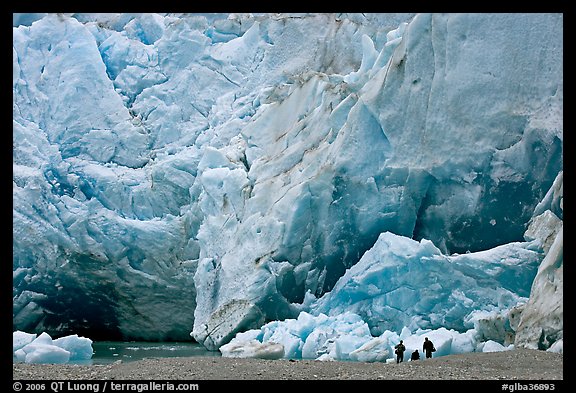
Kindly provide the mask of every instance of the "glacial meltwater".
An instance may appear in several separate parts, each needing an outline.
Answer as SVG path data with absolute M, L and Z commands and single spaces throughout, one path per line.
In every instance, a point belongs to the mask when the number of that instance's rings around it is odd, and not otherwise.
M 107 341 L 93 342 L 94 355 L 90 361 L 94 364 L 102 364 L 111 363 L 120 360 L 124 362 L 139 360 L 144 358 L 159 357 L 179 357 L 202 356 L 221 356 L 220 351 L 209 351 L 199 343 L 193 342 L 129 342 Z

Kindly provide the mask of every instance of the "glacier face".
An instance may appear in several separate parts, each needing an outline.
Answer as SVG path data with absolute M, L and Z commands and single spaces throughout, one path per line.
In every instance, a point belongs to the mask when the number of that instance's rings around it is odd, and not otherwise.
M 343 280 L 384 232 L 434 244 L 434 255 L 447 266 L 474 264 L 464 255 L 520 241 L 533 215 L 562 167 L 563 35 L 562 14 L 276 15 L 77 14 L 48 16 L 13 30 L 13 239 L 14 325 L 19 330 L 74 332 L 131 339 L 182 339 L 191 336 L 212 350 L 229 341 L 237 332 L 262 326 L 266 321 L 293 318 L 315 298 L 347 286 Z M 538 252 L 522 249 L 531 255 L 516 273 L 523 277 L 511 296 L 528 296 Z M 439 327 L 458 303 L 439 291 L 454 301 L 438 304 L 438 318 L 427 327 Z M 403 310 L 404 325 L 429 314 L 430 305 Z M 386 312 L 381 299 L 360 307 L 365 315 Z M 506 286 L 511 282 L 490 276 L 491 283 Z M 484 297 L 479 300 L 478 307 L 499 302 Z M 324 310 L 345 307 L 342 298 Z M 378 330 L 393 328 L 371 323 Z

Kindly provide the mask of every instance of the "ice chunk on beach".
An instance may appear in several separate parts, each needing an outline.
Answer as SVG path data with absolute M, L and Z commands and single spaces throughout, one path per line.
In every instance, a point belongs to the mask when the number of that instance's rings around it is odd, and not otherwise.
M 375 337 L 367 341 L 359 347 L 349 353 L 349 360 L 365 362 L 384 362 L 391 357 L 392 352 L 390 349 L 391 345 L 389 341 L 390 334 L 384 334 L 378 337 Z M 391 331 L 386 333 L 392 333 Z
M 18 361 L 28 363 L 48 363 L 61 364 L 73 361 L 90 359 L 93 355 L 92 340 L 84 337 L 80 337 L 76 334 L 62 337 L 54 341 L 49 334 L 44 332 L 26 344 L 20 347 L 21 344 L 30 339 L 32 335 L 19 331 L 13 332 L 13 348 L 19 347 L 19 348 L 14 350 L 14 355 Z
M 22 362 L 29 363 L 67 363 L 70 359 L 70 352 L 53 344 L 52 338 L 46 333 L 43 333 L 28 344 L 14 352 L 17 359 Z
M 28 333 L 21 331 L 16 331 L 14 332 L 13 333 L 13 352 L 15 352 L 33 341 L 37 336 L 36 334 Z
M 227 344 L 219 348 L 223 357 L 311 359 L 326 361 L 336 360 L 347 361 L 380 362 L 386 363 L 395 360 L 394 347 L 401 339 L 406 347 L 405 357 L 418 348 L 424 358 L 423 343 L 427 337 L 436 347 L 433 357 L 472 352 L 503 350 L 514 348 L 503 339 L 485 340 L 476 329 L 470 329 L 464 332 L 444 328 L 411 330 L 405 326 L 399 333 L 387 330 L 378 336 L 371 336 L 368 326 L 359 315 L 349 312 L 333 316 L 322 314 L 315 316 L 302 311 L 297 318 L 269 322 L 260 328 L 239 333 Z M 285 349 L 281 356 L 281 348 Z
M 92 342 L 89 338 L 81 337 L 75 334 L 62 337 L 57 339 L 53 341 L 53 344 L 70 352 L 70 360 L 84 360 L 91 359 L 93 354 Z
M 506 347 L 501 344 L 497 342 L 492 340 L 488 340 L 483 344 L 482 348 L 482 352 L 498 352 L 512 349 L 514 345 L 507 347 Z
M 331 360 L 351 360 L 350 354 L 372 339 L 367 325 L 358 315 L 351 313 L 345 313 L 330 318 L 325 315 L 313 316 L 305 312 L 301 312 L 297 319 L 289 319 L 282 321 L 273 321 L 265 325 L 259 330 L 255 329 L 237 335 L 227 344 L 220 348 L 223 356 L 230 357 L 250 357 L 260 349 L 262 343 L 274 343 L 284 347 L 284 358 Z
M 220 351 L 224 357 L 254 358 L 269 359 L 281 359 L 284 355 L 284 348 L 282 344 L 271 342 L 265 342 L 263 343 L 254 339 L 240 344 L 231 342 L 220 347 Z

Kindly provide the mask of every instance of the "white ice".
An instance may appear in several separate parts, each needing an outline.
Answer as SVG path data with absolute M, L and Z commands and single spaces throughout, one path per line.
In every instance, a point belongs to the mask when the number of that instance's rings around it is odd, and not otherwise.
M 484 341 L 482 333 L 473 328 L 463 332 L 445 328 L 409 330 L 406 326 L 398 333 L 387 330 L 376 336 L 372 335 L 368 326 L 359 315 L 348 312 L 329 317 L 324 314 L 314 316 L 302 311 L 296 319 L 289 319 L 282 321 L 274 321 L 266 324 L 259 329 L 255 329 L 239 334 L 228 343 L 220 347 L 220 351 L 224 357 L 270 358 L 272 349 L 275 358 L 329 360 L 377 362 L 391 362 L 395 360 L 394 347 L 401 339 L 406 347 L 405 361 L 409 361 L 410 354 L 417 348 L 424 359 L 423 345 L 425 337 L 434 343 L 436 350 L 432 355 L 435 357 L 461 353 L 511 350 L 511 344 L 503 345 L 493 340 Z

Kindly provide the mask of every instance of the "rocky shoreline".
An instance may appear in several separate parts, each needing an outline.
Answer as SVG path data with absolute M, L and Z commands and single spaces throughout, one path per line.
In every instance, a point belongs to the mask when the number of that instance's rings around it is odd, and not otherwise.
M 17 363 L 13 364 L 13 380 L 253 380 L 441 380 L 555 381 L 563 379 L 563 354 L 527 349 L 516 349 L 502 352 L 460 354 L 397 364 L 303 360 L 272 360 L 213 357 L 149 358 L 131 362 L 117 362 L 105 365 L 73 365 L 27 364 Z

